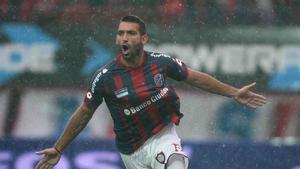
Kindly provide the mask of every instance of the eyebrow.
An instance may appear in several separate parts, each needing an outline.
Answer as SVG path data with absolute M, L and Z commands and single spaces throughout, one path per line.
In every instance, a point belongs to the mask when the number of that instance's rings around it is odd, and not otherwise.
M 131 33 L 138 33 L 138 31 L 134 30 L 118 30 L 117 32 L 118 34 L 126 32 L 129 33 L 133 34 Z

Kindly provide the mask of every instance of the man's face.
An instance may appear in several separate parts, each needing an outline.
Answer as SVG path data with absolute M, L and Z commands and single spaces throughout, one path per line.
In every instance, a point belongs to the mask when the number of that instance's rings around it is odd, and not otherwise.
M 119 24 L 118 31 L 116 37 L 116 43 L 118 46 L 125 59 L 129 59 L 134 57 L 140 54 L 141 50 L 143 50 L 143 46 L 147 43 L 148 39 L 147 35 L 141 35 L 139 30 L 139 26 L 137 23 L 127 22 L 122 22 Z

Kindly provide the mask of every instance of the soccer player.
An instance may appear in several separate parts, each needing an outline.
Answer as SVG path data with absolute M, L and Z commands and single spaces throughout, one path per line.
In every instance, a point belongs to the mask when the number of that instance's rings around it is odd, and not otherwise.
M 137 16 L 130 15 L 123 17 L 120 21 L 116 37 L 116 45 L 119 47 L 120 51 L 117 57 L 97 71 L 92 79 L 84 100 L 71 117 L 64 131 L 56 142 L 53 147 L 36 153 L 44 156 L 37 165 L 35 169 L 46 169 L 53 168 L 58 162 L 63 152 L 67 146 L 82 130 L 88 123 L 96 109 L 104 99 L 109 109 L 113 120 L 116 144 L 122 159 L 127 169 L 186 169 L 188 166 L 188 159 L 184 151 L 181 146 L 180 140 L 175 130 L 175 125 L 178 125 L 183 115 L 180 111 L 180 101 L 174 89 L 171 85 L 167 84 L 166 79 L 169 77 L 178 81 L 183 81 L 191 85 L 209 92 L 233 98 L 238 102 L 253 108 L 264 105 L 267 102 L 265 97 L 249 90 L 255 86 L 255 82 L 240 88 L 236 88 L 221 82 L 207 74 L 193 70 L 177 59 L 161 53 L 150 52 L 144 50 L 144 46 L 148 41 L 148 36 L 146 30 L 145 23 Z

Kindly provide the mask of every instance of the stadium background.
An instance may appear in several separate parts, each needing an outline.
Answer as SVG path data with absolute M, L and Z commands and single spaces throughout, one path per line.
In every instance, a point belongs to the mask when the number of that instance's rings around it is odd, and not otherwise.
M 252 110 L 237 104 L 227 98 L 210 94 L 173 81 L 171 81 L 177 89 L 182 101 L 182 111 L 185 115 L 178 130 L 187 151 L 191 159 L 191 169 L 205 168 L 210 169 L 224 168 L 229 169 L 241 168 L 246 169 L 300 169 L 300 148 L 298 139 L 300 130 L 299 116 L 300 84 L 300 38 L 299 23 L 300 0 L 249 0 L 244 2 L 237 0 L 77 0 L 0 0 L 0 7 L 0 169 L 31 169 L 39 158 L 34 151 L 51 146 L 60 133 L 71 114 L 81 101 L 93 72 L 99 67 L 115 56 L 114 38 L 119 18 L 126 14 L 135 14 L 141 16 L 148 24 L 148 32 L 150 36 L 150 42 L 146 49 L 165 52 L 181 59 L 192 68 L 209 73 L 221 80 L 235 86 L 241 86 L 254 81 L 258 82 L 256 91 L 268 96 L 268 104 L 256 110 Z M 59 164 L 57 169 L 118 169 L 124 168 L 114 145 L 111 121 L 107 108 L 103 105 L 97 111 L 88 126 L 70 146 Z

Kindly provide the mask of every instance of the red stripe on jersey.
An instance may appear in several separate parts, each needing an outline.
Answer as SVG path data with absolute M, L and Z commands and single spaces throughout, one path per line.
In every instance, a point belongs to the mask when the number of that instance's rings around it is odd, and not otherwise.
M 122 79 L 120 75 L 117 75 L 113 77 L 115 85 L 117 91 L 125 87 L 124 86 Z M 128 128 L 128 131 L 129 135 L 133 135 L 133 133 L 130 128 L 126 120 L 125 114 L 124 114 L 122 109 L 120 105 L 118 105 L 118 109 L 121 111 L 119 111 L 120 113 L 120 117 L 123 122 L 124 123 L 126 128 Z M 133 146 L 132 144 L 134 150 L 138 148 L 140 146 L 137 143 L 133 142 Z M 129 102 L 128 101 L 124 99 L 124 96 L 122 100 L 125 102 Z
M 148 99 L 151 94 L 149 91 L 145 77 L 142 69 L 136 69 L 131 71 L 130 71 L 132 83 L 135 90 L 136 94 L 140 101 L 146 101 L 146 99 Z M 154 122 L 156 121 L 156 117 L 154 117 L 150 110 L 151 108 L 151 106 L 147 108 L 149 108 L 149 111 L 147 111 L 145 112 L 151 112 L 149 113 L 148 114 L 152 121 Z M 147 135 L 148 135 L 145 130 L 142 126 L 140 126 L 143 131 L 142 135 L 147 137 L 143 137 L 145 138 L 149 138 L 148 137 Z M 157 111 L 156 109 L 155 111 Z M 146 141 L 145 139 L 144 141 Z

